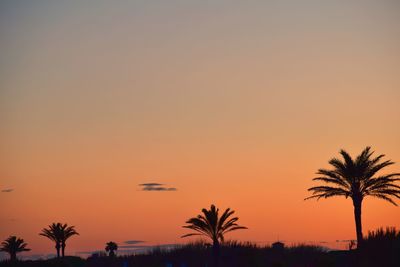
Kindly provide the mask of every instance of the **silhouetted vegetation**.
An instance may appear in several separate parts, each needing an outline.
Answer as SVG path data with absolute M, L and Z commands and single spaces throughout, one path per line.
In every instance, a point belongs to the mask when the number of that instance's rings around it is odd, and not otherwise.
M 316 199 L 338 196 L 350 197 L 353 201 L 355 221 L 356 226 L 357 246 L 359 247 L 363 240 L 361 216 L 363 199 L 367 196 L 373 196 L 387 201 L 396 205 L 392 198 L 400 198 L 400 187 L 394 183 L 400 180 L 400 173 L 393 173 L 379 176 L 377 173 L 384 168 L 395 163 L 389 160 L 381 162 L 384 155 L 380 155 L 376 157 L 372 158 L 373 152 L 370 147 L 367 147 L 354 159 L 344 150 L 339 151 L 344 160 L 342 161 L 336 158 L 331 159 L 328 163 L 334 167 L 332 170 L 323 169 L 319 169 L 317 173 L 320 176 L 313 179 L 315 181 L 321 181 L 332 186 L 318 186 L 307 189 L 312 192 L 312 196 L 305 199 L 318 198 Z
M 368 259 L 371 266 L 400 266 L 400 231 L 398 231 L 393 227 L 389 227 L 385 229 L 381 228 L 374 231 L 370 231 L 367 236 L 364 240 L 361 249 L 361 253 L 369 255 Z
M 286 247 L 278 250 L 268 246 L 258 246 L 252 243 L 247 243 L 232 241 L 221 244 L 220 249 L 220 256 L 219 267 L 226 267 L 338 267 L 394 267 L 400 266 L 400 259 L 398 254 L 399 232 L 393 237 L 391 230 L 381 235 L 380 229 L 377 238 L 375 234 L 365 238 L 365 245 L 361 250 L 341 251 L 330 251 L 320 246 L 300 245 Z M 156 248 L 144 254 L 126 256 L 110 257 L 103 253 L 92 256 L 85 260 L 77 257 L 68 257 L 57 259 L 30 261 L 19 262 L 17 266 L 10 262 L 1 262 L 0 267 L 7 267 L 15 266 L 26 267 L 146 267 L 166 267 L 170 266 L 177 267 L 200 267 L 211 266 L 213 263 L 212 247 L 207 243 L 203 242 L 199 242 L 177 247 L 173 249 Z M 382 242 L 386 242 L 390 243 L 389 249 L 381 247 Z
M 195 231 L 195 233 L 191 233 L 181 236 L 186 237 L 197 235 L 201 235 L 211 239 L 213 251 L 213 255 L 214 259 L 213 265 L 217 267 L 219 256 L 220 250 L 220 246 L 224 241 L 224 235 L 229 232 L 242 229 L 248 229 L 245 227 L 241 226 L 236 223 L 238 221 L 238 217 L 230 217 L 233 215 L 234 211 L 228 208 L 224 212 L 220 217 L 219 214 L 219 209 L 214 206 L 216 205 L 211 205 L 210 210 L 202 209 L 203 215 L 199 215 L 186 221 L 187 225 L 182 227 L 190 229 Z
M 15 236 L 11 236 L 1 243 L 0 251 L 7 252 L 10 256 L 10 261 L 14 262 L 15 261 L 17 260 L 17 256 L 16 258 L 17 253 L 25 251 L 30 251 L 30 249 L 25 247 L 28 245 L 24 241 L 24 240 Z
M 344 161 L 334 158 L 328 162 L 335 168 L 331 170 L 319 169 L 317 173 L 319 176 L 312 180 L 326 182 L 329 186 L 319 186 L 308 188 L 313 194 L 306 199 L 339 196 L 350 197 L 353 201 L 358 250 L 352 249 L 355 243 L 351 240 L 348 250 L 333 251 L 326 248 L 301 244 L 287 247 L 282 242 L 277 242 L 269 246 L 258 246 L 253 243 L 232 241 L 225 242 L 225 235 L 229 232 L 247 228 L 237 224 L 239 217 L 233 217 L 234 211 L 228 208 L 220 216 L 219 209 L 212 205 L 209 210 L 203 209 L 201 214 L 189 219 L 183 227 L 195 231 L 181 237 L 198 236 L 204 236 L 212 242 L 199 242 L 167 248 L 159 247 L 145 253 L 126 256 L 116 256 L 118 245 L 111 241 L 106 244 L 105 251 L 95 253 L 86 259 L 78 257 L 65 257 L 66 242 L 72 236 L 79 235 L 74 226 L 58 223 L 54 223 L 43 229 L 39 235 L 46 237 L 55 243 L 57 258 L 45 260 L 29 260 L 17 262 L 17 253 L 30 250 L 24 240 L 12 235 L 1 244 L 0 251 L 10 253 L 10 260 L 0 261 L 0 267 L 16 266 L 25 267 L 128 267 L 208 267 L 212 266 L 227 267 L 321 267 L 400 267 L 400 232 L 393 227 L 381 228 L 369 232 L 365 239 L 362 234 L 361 214 L 362 202 L 367 195 L 383 199 L 395 205 L 393 198 L 400 198 L 400 186 L 395 183 L 400 180 L 400 173 L 394 173 L 383 175 L 376 175 L 379 171 L 394 163 L 389 160 L 382 162 L 383 154 L 373 158 L 370 147 L 366 147 L 359 156 L 354 159 L 344 150 L 339 151 Z
M 114 257 L 116 255 L 115 252 L 118 248 L 118 247 L 117 243 L 111 241 L 107 243 L 106 242 L 106 246 L 105 248 L 106 252 L 110 253 L 109 254 L 109 257 Z
M 66 224 L 57 223 L 53 223 L 46 228 L 42 229 L 42 232 L 38 234 L 48 238 L 52 241 L 55 242 L 55 246 L 57 254 L 57 258 L 60 258 L 60 250 L 61 248 L 61 253 L 63 258 L 65 255 L 66 241 L 71 237 L 75 235 L 80 235 L 76 231 L 74 227 L 75 226 L 69 226 Z

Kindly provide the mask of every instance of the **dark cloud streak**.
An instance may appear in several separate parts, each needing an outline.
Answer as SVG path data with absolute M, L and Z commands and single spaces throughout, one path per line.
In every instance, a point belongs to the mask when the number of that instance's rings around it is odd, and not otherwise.
M 0 191 L 4 193 L 9 193 L 14 191 L 14 189 L 10 189 L 12 188 L 8 189 L 4 189 Z
M 141 190 L 144 191 L 175 191 L 178 189 L 174 188 L 160 187 L 145 187 Z
M 171 187 L 162 186 L 165 184 L 155 183 L 142 183 L 144 184 L 139 184 L 140 187 L 142 187 L 142 191 L 177 191 L 177 188 Z
M 160 186 L 164 185 L 165 184 L 155 183 L 142 183 L 144 184 L 139 184 L 139 186 L 150 187 L 157 186 L 155 187 Z
M 125 244 L 130 244 L 131 245 L 141 243 L 145 243 L 145 241 L 139 240 L 127 240 L 129 241 L 124 241 Z

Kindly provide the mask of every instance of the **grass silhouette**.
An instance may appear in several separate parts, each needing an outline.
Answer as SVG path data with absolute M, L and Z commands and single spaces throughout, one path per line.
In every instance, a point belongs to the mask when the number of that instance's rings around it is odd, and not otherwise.
M 400 256 L 398 252 L 400 247 L 400 232 L 393 228 L 388 228 L 385 230 L 381 229 L 371 232 L 366 237 L 363 249 L 343 251 L 332 251 L 320 246 L 300 244 L 279 249 L 275 249 L 270 246 L 260 246 L 249 242 L 227 241 L 221 245 L 219 266 L 224 267 L 337 267 L 400 267 Z M 165 267 L 169 266 L 180 267 L 199 267 L 212 266 L 213 262 L 212 246 L 206 242 L 200 241 L 179 246 L 172 249 L 167 249 L 160 247 L 154 249 L 144 254 L 109 257 L 106 253 L 92 255 L 86 259 L 68 256 L 64 258 L 56 259 L 16 262 L 4 261 L 0 263 L 0 267 L 9 267 L 13 266 L 24 267 L 129 267 Z

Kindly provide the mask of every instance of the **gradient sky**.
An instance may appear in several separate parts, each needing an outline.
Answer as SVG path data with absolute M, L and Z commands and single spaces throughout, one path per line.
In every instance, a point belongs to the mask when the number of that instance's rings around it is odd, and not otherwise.
M 368 144 L 394 161 L 400 162 L 400 6 L 398 1 L 63 1 L 10 1 L 0 2 L 0 190 L 14 189 L 0 194 L 0 240 L 14 234 L 23 237 L 32 249 L 31 254 L 52 253 L 54 245 L 37 234 L 48 224 L 59 221 L 75 225 L 82 236 L 71 238 L 66 253 L 103 249 L 106 241 L 144 240 L 151 244 L 180 243 L 185 220 L 211 204 L 235 209 L 240 220 L 249 230 L 232 233 L 229 238 L 264 243 L 279 239 L 287 242 L 330 241 L 355 238 L 352 205 L 349 200 L 339 198 L 319 201 L 304 201 L 317 168 L 328 167 L 327 161 L 343 148 L 356 155 Z M 380 200 L 368 199 L 364 202 L 363 219 L 365 232 L 381 226 L 400 226 L 400 209 Z M 142 191 L 138 185 L 150 182 L 163 183 L 177 191 Z M 390 167 L 387 171 L 400 171 L 400 163 Z

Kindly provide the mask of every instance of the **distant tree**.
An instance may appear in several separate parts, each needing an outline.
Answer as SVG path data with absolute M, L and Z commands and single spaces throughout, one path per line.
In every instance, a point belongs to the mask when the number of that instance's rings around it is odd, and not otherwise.
M 61 223 L 54 223 L 50 225 L 49 224 L 48 228 L 43 228 L 41 232 L 39 235 L 46 237 L 55 243 L 55 247 L 57 255 L 57 258 L 60 258 L 60 254 L 62 234 L 62 227 Z
M 117 243 L 111 241 L 107 243 L 106 242 L 106 246 L 105 248 L 106 252 L 108 252 L 110 257 L 114 257 L 115 255 L 115 251 L 118 250 L 118 246 Z
M 24 240 L 15 236 L 11 236 L 1 243 L 0 251 L 2 251 L 8 253 L 10 256 L 10 260 L 12 261 L 16 261 L 17 259 L 16 254 L 20 252 L 26 251 L 30 251 L 30 249 L 25 247 L 28 245 L 24 241 Z
M 75 226 L 68 226 L 67 224 L 63 224 L 65 225 L 62 225 L 62 236 L 61 243 L 62 257 L 66 256 L 65 255 L 66 241 L 71 237 L 75 235 L 79 235 L 79 233 L 75 230 Z
M 42 229 L 42 233 L 38 234 L 44 236 L 55 242 L 55 246 L 57 253 L 57 258 L 61 257 L 60 256 L 60 251 L 61 249 L 61 254 L 63 258 L 65 255 L 66 242 L 71 236 L 75 235 L 79 235 L 74 228 L 74 226 L 69 226 L 66 224 L 57 223 L 53 223 L 46 228 Z
M 367 147 L 354 159 L 344 150 L 339 151 L 344 161 L 336 158 L 330 159 L 329 164 L 333 166 L 332 170 L 323 169 L 319 169 L 317 173 L 320 176 L 313 179 L 315 181 L 321 181 L 330 185 L 318 186 L 309 188 L 308 191 L 312 191 L 312 196 L 305 199 L 317 198 L 318 201 L 321 198 L 328 198 L 336 196 L 343 196 L 346 198 L 350 197 L 353 201 L 357 241 L 357 247 L 361 246 L 363 240 L 361 215 L 363 199 L 368 196 L 376 197 L 387 201 L 395 205 L 397 205 L 392 198 L 400 198 L 400 186 L 394 183 L 400 180 L 400 173 L 394 173 L 382 175 L 376 175 L 379 171 L 388 166 L 395 163 L 389 160 L 381 161 L 384 155 L 380 155 L 372 158 L 373 152 L 370 147 Z
M 214 265 L 217 265 L 219 254 L 220 244 L 224 242 L 224 235 L 229 232 L 236 230 L 243 229 L 247 229 L 247 227 L 241 226 L 236 223 L 239 218 L 237 217 L 230 217 L 233 215 L 234 211 L 228 208 L 220 217 L 219 214 L 219 209 L 214 206 L 216 205 L 211 205 L 210 210 L 202 209 L 202 214 L 201 214 L 186 221 L 186 225 L 182 228 L 187 228 L 195 231 L 195 233 L 191 233 L 181 236 L 185 237 L 197 235 L 202 235 L 207 237 L 211 239 L 213 248 L 214 261 Z

